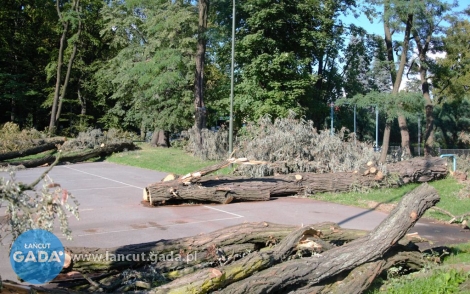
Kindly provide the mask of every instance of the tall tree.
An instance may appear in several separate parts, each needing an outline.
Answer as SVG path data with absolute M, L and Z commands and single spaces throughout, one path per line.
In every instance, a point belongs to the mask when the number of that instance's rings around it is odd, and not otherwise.
M 80 0 L 72 0 L 72 2 L 61 3 L 60 0 L 56 0 L 56 8 L 61 30 L 61 35 L 59 44 L 57 60 L 54 64 L 56 65 L 56 82 L 52 104 L 50 121 L 49 126 L 49 133 L 51 134 L 55 133 L 58 121 L 60 116 L 63 103 L 70 78 L 70 74 L 77 50 L 77 43 L 81 33 L 81 20 L 80 15 L 81 7 Z M 68 61 L 65 78 L 63 76 L 62 71 L 64 55 L 66 48 L 66 41 L 70 30 L 77 31 L 69 38 L 73 48 Z
M 426 120 L 425 139 L 425 155 L 434 155 L 434 116 L 433 114 L 434 102 L 431 96 L 429 69 L 435 61 L 428 54 L 438 52 L 442 47 L 438 36 L 443 33 L 444 28 L 442 24 L 448 13 L 455 4 L 452 5 L 444 1 L 438 0 L 424 0 L 419 2 L 418 11 L 415 13 L 416 17 L 412 32 L 418 56 L 415 60 L 418 66 L 418 70 L 421 83 L 422 94 L 425 102 L 425 114 Z
M 48 56 L 54 45 L 52 41 L 55 35 L 53 30 L 55 23 L 53 2 L 44 0 L 27 0 L 23 1 L 15 0 L 0 1 L 0 107 L 3 111 L 0 116 L 0 123 L 11 121 L 24 126 L 41 128 L 43 124 L 42 118 L 46 115 L 39 106 L 46 98 L 44 90 L 47 86 L 44 68 L 48 62 Z
M 387 59 L 389 63 L 390 74 L 393 86 L 392 95 L 397 95 L 399 92 L 401 87 L 403 76 L 408 59 L 408 53 L 411 31 L 413 23 L 413 4 L 411 0 L 410 5 L 402 7 L 401 5 L 396 8 L 391 6 L 390 2 L 384 2 L 384 38 L 387 50 Z M 405 23 L 404 36 L 401 45 L 401 51 L 400 60 L 397 70 L 393 52 L 398 50 L 393 47 L 391 20 L 393 18 L 391 10 L 398 14 L 397 16 L 401 21 Z M 411 156 L 410 145 L 410 137 L 405 116 L 402 114 L 398 114 L 398 120 L 401 136 L 401 148 L 406 157 Z M 385 129 L 380 160 L 381 162 L 385 162 L 389 144 L 391 126 L 387 123 Z
M 208 20 L 209 0 L 198 0 L 198 31 L 197 50 L 196 55 L 195 88 L 195 124 L 198 131 L 206 127 L 206 119 L 207 113 L 206 108 L 204 102 L 204 70 L 206 50 L 207 38 L 206 33 L 208 25 Z
M 191 124 L 192 109 L 191 105 L 194 101 L 194 80 L 196 47 L 197 41 L 194 37 L 197 33 L 198 25 L 194 6 L 188 1 L 169 2 L 163 1 L 113 1 L 108 5 L 104 7 L 102 12 L 107 24 L 102 33 L 104 38 L 109 38 L 110 45 L 116 48 L 116 55 L 107 62 L 105 67 L 101 68 L 96 75 L 99 85 L 99 93 L 110 107 L 105 116 L 100 120 L 107 126 L 118 126 L 132 128 L 140 128 L 144 126 L 153 130 L 177 131 L 187 127 Z

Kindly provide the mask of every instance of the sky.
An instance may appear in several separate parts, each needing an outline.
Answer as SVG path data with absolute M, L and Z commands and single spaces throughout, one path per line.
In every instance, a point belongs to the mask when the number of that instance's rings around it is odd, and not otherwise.
M 354 17 L 352 13 L 348 14 L 350 15 L 340 18 L 346 26 L 353 24 L 357 26 L 363 27 L 368 33 L 383 36 L 384 34 L 383 24 L 380 19 L 376 19 L 371 23 L 363 13 L 357 18 Z M 454 8 L 453 11 L 462 11 L 466 8 L 470 6 L 470 0 L 458 0 L 458 7 Z M 393 37 L 396 40 L 403 40 L 403 34 L 399 34 Z M 400 88 L 403 89 L 406 85 L 407 80 L 405 77 Z M 441 57 L 445 56 L 445 53 L 439 53 L 434 57 Z M 445 0 L 448 2 L 453 2 L 453 0 Z

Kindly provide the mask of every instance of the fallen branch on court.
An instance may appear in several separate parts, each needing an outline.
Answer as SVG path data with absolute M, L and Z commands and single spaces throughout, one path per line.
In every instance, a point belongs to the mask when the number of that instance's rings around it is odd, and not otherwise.
M 53 137 L 55 138 L 41 139 L 34 140 L 35 145 L 29 148 L 21 150 L 2 153 L 0 153 L 0 161 L 3 161 L 20 157 L 37 154 L 46 151 L 57 149 L 57 145 L 61 145 L 66 141 L 66 137 Z
M 377 187 L 384 184 L 399 185 L 414 182 L 421 183 L 443 178 L 448 174 L 447 160 L 437 157 L 432 158 L 416 158 L 386 166 L 386 171 L 382 172 L 372 164 L 361 171 L 330 173 L 326 174 L 302 173 L 272 176 L 260 178 L 253 178 L 237 176 L 204 176 L 220 167 L 224 167 L 237 159 L 232 159 L 180 178 L 176 177 L 169 181 L 159 182 L 149 185 L 143 190 L 143 197 L 145 201 L 149 201 L 152 205 L 161 205 L 188 201 L 203 202 L 210 202 L 226 204 L 235 201 L 264 201 L 278 196 L 312 194 L 326 192 L 343 192 L 358 188 Z
M 132 143 L 122 142 L 124 143 L 115 143 L 106 145 L 93 149 L 87 149 L 82 151 L 70 152 L 63 152 L 60 157 L 60 162 L 79 162 L 88 160 L 93 158 L 111 155 L 112 153 L 135 149 L 135 145 Z M 45 157 L 36 159 L 4 163 L 0 163 L 0 166 L 6 166 L 8 165 L 17 166 L 21 165 L 27 168 L 35 167 L 52 164 L 56 159 L 57 155 L 50 155 Z

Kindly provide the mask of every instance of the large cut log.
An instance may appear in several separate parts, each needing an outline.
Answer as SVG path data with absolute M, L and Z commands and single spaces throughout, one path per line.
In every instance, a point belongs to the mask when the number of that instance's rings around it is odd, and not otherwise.
M 135 149 L 135 145 L 132 143 L 113 143 L 98 148 L 74 152 L 68 152 L 62 153 L 59 159 L 60 162 L 79 162 L 98 157 L 106 156 L 111 154 L 115 152 L 121 152 L 127 150 L 131 150 Z M 0 163 L 0 166 L 13 165 L 22 165 L 27 168 L 34 167 L 52 164 L 56 160 L 56 156 L 52 155 L 37 159 L 22 161 L 4 163 Z
M 342 246 L 334 248 L 312 258 L 287 261 L 263 271 L 257 273 L 243 280 L 231 284 L 223 290 L 223 294 L 230 293 L 278 293 L 313 286 L 325 280 L 362 265 L 382 258 L 392 246 L 397 243 L 424 213 L 428 209 L 436 204 L 440 199 L 436 190 L 427 184 L 423 184 L 405 195 L 398 205 L 380 225 L 369 234 Z
M 322 231 L 318 229 L 317 225 L 311 225 L 305 227 L 299 228 L 288 235 L 277 245 L 272 249 L 252 253 L 246 257 L 238 261 L 218 269 L 214 268 L 209 268 L 201 270 L 195 273 L 176 280 L 170 283 L 154 289 L 151 293 L 155 294 L 172 292 L 177 293 L 208 293 L 224 287 L 233 282 L 246 278 L 254 273 L 267 268 L 288 259 L 293 254 L 301 240 L 306 238 L 307 236 L 319 243 L 323 241 L 321 239 Z M 327 243 L 322 243 L 323 248 L 317 251 L 329 250 L 332 246 Z
M 267 200 L 273 197 L 301 194 L 310 194 L 326 192 L 343 192 L 359 187 L 375 187 L 384 182 L 384 176 L 382 172 L 370 173 L 344 172 L 324 174 L 308 173 L 301 173 L 258 178 L 252 178 L 236 176 L 211 176 L 201 177 L 201 174 L 207 174 L 206 170 L 204 173 L 193 173 L 186 177 L 187 181 L 181 178 L 172 181 L 160 182 L 149 185 L 144 190 L 144 198 L 154 205 L 173 203 L 181 201 L 194 201 L 224 203 L 235 201 Z M 386 184 L 400 184 L 412 182 L 423 182 L 443 178 L 447 175 L 447 163 L 445 159 L 433 157 L 424 159 L 418 158 L 386 166 L 389 180 Z M 226 161 L 218 166 L 225 166 L 230 164 Z M 209 170 L 213 171 L 216 166 L 212 166 Z
M 37 154 L 46 151 L 52 150 L 57 148 L 57 145 L 63 144 L 67 138 L 64 137 L 53 137 L 55 138 L 42 139 L 39 141 L 37 141 L 37 145 L 31 147 L 23 150 L 6 152 L 7 153 L 0 153 L 0 161 L 3 161 L 15 158 L 27 156 Z
M 202 257 L 206 254 L 202 252 L 213 251 L 215 247 L 223 249 L 226 248 L 226 252 L 231 252 L 229 246 L 233 246 L 237 244 L 255 244 L 258 249 L 266 246 L 270 243 L 276 243 L 283 239 L 290 233 L 298 228 L 297 226 L 276 224 L 265 222 L 258 223 L 245 223 L 229 227 L 209 233 L 195 236 L 169 240 L 162 240 L 146 243 L 129 245 L 113 248 L 94 248 L 72 247 L 66 248 L 67 254 L 71 262 L 64 267 L 64 271 L 78 271 L 84 273 L 98 271 L 108 271 L 114 269 L 133 268 L 153 261 L 147 260 L 143 262 L 123 259 L 117 260 L 119 256 L 144 256 L 149 257 L 149 253 L 164 254 L 184 252 L 192 253 L 198 252 L 198 259 L 187 263 L 191 265 L 204 261 Z M 351 241 L 367 234 L 364 230 L 342 229 L 336 224 L 329 222 L 314 225 L 316 229 L 322 232 L 322 239 L 334 243 L 342 243 Z M 169 270 L 173 266 L 163 263 L 159 268 Z M 98 259 L 93 261 L 92 256 Z
M 417 251 L 408 251 L 400 246 L 397 246 L 385 254 L 383 258 L 373 261 L 365 263 L 343 274 L 328 279 L 315 286 L 306 286 L 295 291 L 296 294 L 308 294 L 312 293 L 323 294 L 340 294 L 347 293 L 349 294 L 362 293 L 368 289 L 377 277 L 392 267 L 400 267 L 404 271 L 409 272 L 413 272 L 421 270 L 426 265 L 426 261 L 421 253 Z

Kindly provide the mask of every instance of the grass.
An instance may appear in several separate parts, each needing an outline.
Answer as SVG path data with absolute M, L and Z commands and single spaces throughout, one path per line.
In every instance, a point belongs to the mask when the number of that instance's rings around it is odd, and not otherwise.
M 417 294 L 421 293 L 425 294 L 430 293 L 470 293 L 470 242 L 467 243 L 454 245 L 450 247 L 450 251 L 448 255 L 444 255 L 442 264 L 438 265 L 432 264 L 418 272 L 403 276 L 395 277 L 385 280 L 378 280 L 376 284 L 366 293 L 375 293 L 400 294 L 404 293 Z
M 216 163 L 218 161 L 204 161 L 187 153 L 183 149 L 169 148 L 159 148 L 151 147 L 145 143 L 138 143 L 139 150 L 116 153 L 106 159 L 106 161 L 125 165 L 138 167 L 181 175 L 196 171 L 202 168 Z M 226 168 L 218 172 L 218 174 L 226 174 L 230 172 L 230 168 Z
M 312 198 L 319 200 L 372 209 L 377 209 L 380 204 L 380 209 L 387 210 L 393 205 L 398 203 L 405 194 L 416 188 L 420 184 L 410 184 L 397 188 L 393 188 L 371 189 L 367 191 L 359 192 L 335 193 L 324 193 L 312 195 Z M 470 198 L 461 199 L 457 196 L 458 192 L 464 185 L 458 183 L 455 179 L 448 177 L 448 178 L 430 183 L 439 193 L 441 199 L 437 206 L 457 216 L 466 213 L 470 212 Z M 442 213 L 432 210 L 425 213 L 424 217 L 430 218 L 443 221 L 449 221 L 450 217 Z
M 175 148 L 154 148 L 145 143 L 138 143 L 139 150 L 117 153 L 107 158 L 107 161 L 115 163 L 182 175 L 198 170 L 202 168 L 216 163 L 216 161 L 204 161 L 185 152 L 184 150 Z M 419 184 L 410 184 L 397 188 L 392 188 L 370 189 L 366 191 L 362 191 L 343 193 L 324 193 L 312 195 L 311 197 L 318 200 L 372 209 L 390 210 L 393 206 L 399 202 L 403 195 L 416 188 Z M 437 206 L 455 215 L 459 215 L 470 212 L 470 198 L 461 199 L 456 195 L 463 186 L 454 179 L 450 177 L 445 179 L 430 183 L 438 192 L 442 199 Z M 429 211 L 423 216 L 429 218 L 444 221 L 450 220 L 450 216 L 434 211 Z M 217 174 L 229 174 L 232 169 L 226 168 L 217 172 Z

